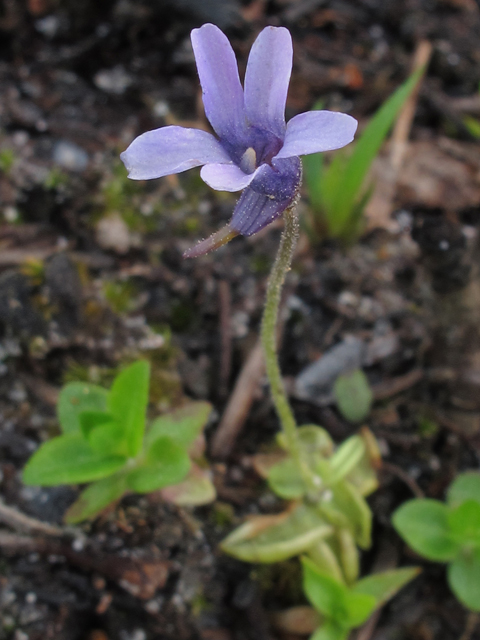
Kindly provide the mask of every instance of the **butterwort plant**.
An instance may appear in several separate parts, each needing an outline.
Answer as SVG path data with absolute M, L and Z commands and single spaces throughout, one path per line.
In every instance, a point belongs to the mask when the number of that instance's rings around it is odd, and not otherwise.
M 357 127 L 357 121 L 349 115 L 326 111 L 312 111 L 295 116 L 286 125 L 285 108 L 292 67 L 293 47 L 289 31 L 282 27 L 266 27 L 257 38 L 249 55 L 243 89 L 240 80 L 235 55 L 226 36 L 214 25 L 206 24 L 191 33 L 192 44 L 203 93 L 205 112 L 216 136 L 201 130 L 172 126 L 168 126 L 144 133 L 134 140 L 121 157 L 132 179 L 140 180 L 157 178 L 202 165 L 201 178 L 214 189 L 241 193 L 230 221 L 224 228 L 186 252 L 184 257 L 196 257 L 221 246 L 237 235 L 252 236 L 283 214 L 285 226 L 277 256 L 270 276 L 262 325 L 262 339 L 272 396 L 293 460 L 312 489 L 318 486 L 318 480 L 303 459 L 296 431 L 296 422 L 282 383 L 276 348 L 276 325 L 281 290 L 286 273 L 289 269 L 298 234 L 298 221 L 295 211 L 302 175 L 301 155 L 341 148 L 351 142 Z
M 264 475 L 275 494 L 290 502 L 283 513 L 258 517 L 245 523 L 229 535 L 222 545 L 223 550 L 243 560 L 253 562 L 275 562 L 304 553 L 320 574 L 339 588 L 355 609 L 356 594 L 350 593 L 358 578 L 358 547 L 367 548 L 370 543 L 371 514 L 364 497 L 376 487 L 371 438 L 367 435 L 350 438 L 336 450 L 327 433 L 316 424 L 298 427 L 283 384 L 277 357 L 276 328 L 281 290 L 291 263 L 298 232 L 296 208 L 302 176 L 300 156 L 338 149 L 352 142 L 357 126 L 356 120 L 349 115 L 326 111 L 313 111 L 300 114 L 285 123 L 285 107 L 292 66 L 293 48 L 290 34 L 286 28 L 266 27 L 253 44 L 248 60 L 243 89 L 240 82 L 235 55 L 225 35 L 215 25 L 207 24 L 191 33 L 192 44 L 202 87 L 205 113 L 216 135 L 201 130 L 170 126 L 144 133 L 134 140 L 121 157 L 132 179 L 152 179 L 201 166 L 201 178 L 213 189 L 241 193 L 230 221 L 224 228 L 184 253 L 186 258 L 197 257 L 223 245 L 238 235 L 251 236 L 283 215 L 284 229 L 268 284 L 261 333 L 271 394 L 282 428 L 279 438 L 280 458 L 264 467 Z M 338 640 L 369 615 L 382 602 L 372 595 L 364 605 L 361 615 L 353 615 L 334 638 Z M 405 575 L 393 575 L 390 596 L 405 582 Z M 314 606 L 321 611 L 322 603 L 313 600 Z

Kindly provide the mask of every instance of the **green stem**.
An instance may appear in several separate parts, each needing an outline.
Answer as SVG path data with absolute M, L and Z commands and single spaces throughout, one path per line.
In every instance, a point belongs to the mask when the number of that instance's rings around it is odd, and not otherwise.
M 304 479 L 311 489 L 315 486 L 311 473 L 303 460 L 297 437 L 296 422 L 284 388 L 278 361 L 277 346 L 277 322 L 281 293 L 286 274 L 290 269 L 294 250 L 299 234 L 298 218 L 295 211 L 296 202 L 283 213 L 285 226 L 282 234 L 278 251 L 268 282 L 265 306 L 262 323 L 261 337 L 265 356 L 266 370 L 270 385 L 272 399 L 284 433 L 288 450 L 295 461 Z

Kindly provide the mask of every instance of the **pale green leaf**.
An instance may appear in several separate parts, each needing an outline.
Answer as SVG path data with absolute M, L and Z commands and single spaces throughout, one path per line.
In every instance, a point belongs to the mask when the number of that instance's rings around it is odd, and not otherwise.
M 452 534 L 461 545 L 468 544 L 480 545 L 480 503 L 475 500 L 467 500 L 451 511 L 448 515 L 448 521 Z
M 338 409 L 344 418 L 353 423 L 361 422 L 369 415 L 373 400 L 373 395 L 367 378 L 362 370 L 358 369 L 351 372 L 339 376 L 336 380 L 334 386 L 334 393 Z
M 192 402 L 180 408 L 159 417 L 152 424 L 146 435 L 146 447 L 150 446 L 156 439 L 167 436 L 178 444 L 187 449 L 193 444 L 196 439 L 201 433 L 206 424 L 212 409 L 211 403 L 206 402 Z
M 376 608 L 383 606 L 389 600 L 409 582 L 413 579 L 420 573 L 420 569 L 416 567 L 407 567 L 398 569 L 390 570 L 380 573 L 371 575 L 358 581 L 353 588 L 354 592 L 370 595 L 374 597 L 376 601 Z
M 375 607 L 376 601 L 373 596 L 354 592 L 350 590 L 343 584 L 337 581 L 328 575 L 322 573 L 314 563 L 304 556 L 302 560 L 303 570 L 303 586 L 305 594 L 315 608 L 321 613 L 344 628 L 353 628 L 363 623 L 371 614 Z
M 188 475 L 182 482 L 165 488 L 161 491 L 163 499 L 179 506 L 200 506 L 208 504 L 214 501 L 216 497 L 216 491 L 211 479 L 211 475 L 209 471 L 201 468 L 193 464 Z
M 364 455 L 366 450 L 365 442 L 361 436 L 354 435 L 343 442 L 337 449 L 330 459 L 330 463 L 331 475 L 329 481 L 333 483 L 337 482 L 349 474 L 360 461 Z
M 459 549 L 459 545 L 452 536 L 449 525 L 448 518 L 449 508 L 439 501 L 428 499 L 413 499 L 403 504 L 393 515 L 392 522 L 397 531 L 413 550 L 430 560 L 445 562 L 455 558 Z
M 333 497 L 333 503 L 344 515 L 358 545 L 363 549 L 368 549 L 371 545 L 372 514 L 367 502 L 356 488 L 349 481 L 344 481 L 336 484 L 332 487 Z
M 148 449 L 147 458 L 136 468 L 131 471 L 127 477 L 127 486 L 134 491 L 141 493 L 146 493 L 161 489 L 170 485 L 174 485 L 182 481 L 188 473 L 191 465 L 190 459 L 184 448 L 165 436 L 157 439 Z
M 270 468 L 268 472 L 268 483 L 272 491 L 281 498 L 288 499 L 294 499 L 299 498 L 305 494 L 306 488 L 299 471 L 297 463 L 290 457 L 277 463 Z
M 278 515 L 255 516 L 251 518 L 235 530 L 221 543 L 221 547 L 224 552 L 246 562 L 255 562 L 268 563 L 277 562 L 297 555 L 305 551 L 317 541 L 331 534 L 333 529 L 315 508 L 299 503 L 294 509 Z
M 463 553 L 452 562 L 448 568 L 448 582 L 454 594 L 463 605 L 474 612 L 480 613 L 480 547 Z
M 64 521 L 69 524 L 75 524 L 88 519 L 93 519 L 107 507 L 121 498 L 124 494 L 126 490 L 126 474 L 122 471 L 111 476 L 95 482 L 91 484 L 81 493 L 79 497 L 70 507 L 64 515 Z
M 72 382 L 64 386 L 60 392 L 57 407 L 57 414 L 63 433 L 74 433 L 80 431 L 80 422 L 79 417 L 82 412 L 89 411 L 94 411 L 105 412 L 107 404 L 108 391 L 99 386 L 83 382 Z
M 93 451 L 88 443 L 80 433 L 71 433 L 54 438 L 43 444 L 33 455 L 29 460 L 23 472 L 23 481 L 27 484 L 31 485 L 50 486 L 88 482 L 106 477 L 114 473 L 124 466 L 127 458 L 116 455 L 106 455 Z
M 449 506 L 456 507 L 468 500 L 474 500 L 480 503 L 480 472 L 476 471 L 468 471 L 457 476 L 455 480 L 451 484 L 448 490 L 447 499 Z
M 137 456 L 142 448 L 148 399 L 149 379 L 150 368 L 147 361 L 138 361 L 123 370 L 115 379 L 108 397 L 108 409 L 118 423 L 123 427 L 128 446 L 129 455 L 133 457 Z
M 320 627 L 310 638 L 309 640 L 347 640 L 350 630 L 343 627 L 332 621 L 328 621 Z

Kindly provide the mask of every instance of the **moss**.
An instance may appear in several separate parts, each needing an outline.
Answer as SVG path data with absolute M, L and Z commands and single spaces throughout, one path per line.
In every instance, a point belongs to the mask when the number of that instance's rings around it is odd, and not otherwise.
M 16 158 L 15 154 L 13 150 L 8 148 L 0 150 L 0 171 L 6 174 L 9 174 L 15 162 Z
M 102 292 L 111 309 L 116 313 L 121 315 L 127 313 L 135 308 L 135 297 L 137 296 L 138 292 L 135 286 L 131 280 L 124 281 L 105 281 L 102 286 Z
M 51 190 L 55 191 L 60 189 L 68 184 L 69 180 L 69 176 L 65 172 L 61 171 L 58 167 L 53 167 L 49 172 L 46 177 L 44 181 L 44 186 L 46 190 Z
M 21 266 L 20 269 L 21 273 L 28 279 L 29 283 L 33 286 L 40 286 L 44 282 L 45 274 L 45 266 L 43 261 L 35 258 L 27 258 Z

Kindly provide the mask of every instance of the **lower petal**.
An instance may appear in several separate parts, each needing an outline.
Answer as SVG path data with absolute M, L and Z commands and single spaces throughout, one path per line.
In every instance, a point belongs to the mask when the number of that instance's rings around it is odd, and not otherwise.
M 244 190 L 235 208 L 230 227 L 244 236 L 250 236 L 259 231 L 279 217 L 294 201 L 300 188 L 302 171 L 300 158 L 295 157 L 275 160 L 273 166 L 263 165 L 248 187 Z
M 129 173 L 129 178 L 138 180 L 153 179 L 184 171 L 193 167 L 203 165 L 207 163 L 229 163 L 231 159 L 218 140 L 213 136 L 205 131 L 177 126 L 166 126 L 143 134 L 137 137 L 120 156 Z
M 242 190 L 251 183 L 255 176 L 256 172 L 249 174 L 244 173 L 237 165 L 231 164 L 207 164 L 202 169 L 200 174 L 205 183 L 212 188 L 216 190 L 233 192 Z

